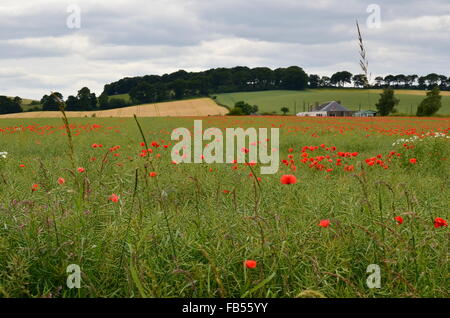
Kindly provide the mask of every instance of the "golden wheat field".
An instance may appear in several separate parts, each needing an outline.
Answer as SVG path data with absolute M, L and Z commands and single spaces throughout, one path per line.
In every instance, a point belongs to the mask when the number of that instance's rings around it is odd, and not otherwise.
M 135 114 L 139 117 L 174 117 L 197 116 L 209 116 L 224 115 L 228 113 L 227 109 L 216 104 L 212 99 L 206 98 L 195 99 L 142 105 L 108 110 L 66 112 L 67 117 L 75 118 L 78 117 L 133 117 Z M 61 112 L 57 111 L 47 111 L 45 112 L 29 112 L 14 114 L 0 115 L 0 118 L 57 118 L 62 116 Z
M 429 91 L 421 90 L 395 90 L 395 94 L 404 95 L 409 95 L 422 96 L 426 96 L 428 92 Z M 443 96 L 450 96 L 450 91 L 442 91 L 439 93 Z M 377 93 L 382 93 L 382 89 L 378 90 L 377 89 Z

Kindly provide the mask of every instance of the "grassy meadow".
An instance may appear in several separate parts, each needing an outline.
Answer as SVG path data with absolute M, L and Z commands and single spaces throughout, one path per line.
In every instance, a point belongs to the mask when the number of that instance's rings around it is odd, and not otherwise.
M 172 130 L 180 126 L 192 130 L 194 118 L 139 118 L 147 145 L 142 146 L 143 138 L 133 118 L 72 118 L 67 128 L 60 119 L 0 119 L 0 152 L 7 152 L 6 158 L 0 158 L 0 297 L 355 297 L 449 297 L 448 255 L 449 237 L 448 227 L 436 222 L 436 218 L 449 219 L 450 194 L 449 190 L 450 152 L 448 133 L 450 120 L 443 118 L 377 118 L 203 117 L 203 128 L 263 127 L 280 129 L 280 167 L 276 175 L 259 175 L 260 167 L 241 164 L 174 164 L 169 153 L 174 144 L 170 139 Z M 278 111 L 284 102 L 292 109 L 292 102 L 306 96 L 309 101 L 330 99 L 328 93 L 267 92 L 219 95 L 220 101 L 241 99 Z M 71 264 L 79 265 L 82 272 L 81 289 L 68 289 L 66 267 Z M 381 288 L 369 289 L 366 284 L 369 264 L 378 264 L 381 270 Z M 280 103 L 267 107 L 258 96 L 285 94 Z M 332 95 L 353 108 L 364 98 L 362 93 L 352 99 Z M 283 184 L 280 180 L 283 175 L 294 175 L 298 181 L 294 184 Z M 256 269 L 244 266 L 245 260 L 256 260 Z
M 341 101 L 344 106 L 351 110 L 376 110 L 375 104 L 378 102 L 382 90 L 341 89 L 311 89 L 303 91 L 271 91 L 230 93 L 216 95 L 218 103 L 232 108 L 237 101 L 244 101 L 259 106 L 259 111 L 269 113 L 276 112 L 281 115 L 281 107 L 288 107 L 291 115 L 297 113 L 304 111 L 304 105 L 307 112 L 308 105 L 314 106 L 316 102 L 321 103 L 334 100 Z M 401 101 L 397 107 L 398 113 L 415 116 L 418 106 L 425 96 L 426 91 L 410 90 L 396 90 L 396 97 Z M 450 96 L 449 92 L 441 92 L 442 98 L 442 107 L 437 114 L 442 115 L 450 115 Z

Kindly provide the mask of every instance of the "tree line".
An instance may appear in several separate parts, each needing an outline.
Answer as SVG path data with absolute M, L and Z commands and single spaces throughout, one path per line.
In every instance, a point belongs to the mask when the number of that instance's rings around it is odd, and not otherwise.
M 0 114 L 17 113 L 23 112 L 22 108 L 21 103 L 22 105 L 22 99 L 19 97 L 12 98 L 5 96 L 0 96 Z
M 375 78 L 373 84 L 369 85 L 365 74 L 358 74 L 354 75 L 347 71 L 335 72 L 331 77 L 317 75 L 313 74 L 309 75 L 308 88 L 327 88 L 344 87 L 345 85 L 352 86 L 356 88 L 382 88 L 409 89 L 430 90 L 437 86 L 438 86 L 440 90 L 450 90 L 450 77 L 433 73 L 423 76 L 398 74 L 400 75 L 388 75 L 384 77 L 379 76 Z
M 256 91 L 283 89 L 290 90 L 302 90 L 308 87 L 308 76 L 303 69 L 297 66 L 292 66 L 287 68 L 280 68 L 273 70 L 266 67 L 260 67 L 251 69 L 247 67 L 221 68 L 213 69 L 202 72 L 187 72 L 182 70 L 169 74 L 165 74 L 161 76 L 155 75 L 150 75 L 141 77 L 125 78 L 113 83 L 105 85 L 104 90 L 102 94 L 110 96 L 120 94 L 129 94 L 131 99 L 135 103 L 147 103 L 181 99 L 191 97 L 199 97 L 217 93 Z
M 272 69 L 265 67 L 250 68 L 238 66 L 231 68 L 218 68 L 200 72 L 187 72 L 183 70 L 163 75 L 148 75 L 140 77 L 128 77 L 112 83 L 105 85 L 102 94 L 98 97 L 86 87 L 80 89 L 76 95 L 69 96 L 65 101 L 66 110 L 73 111 L 86 111 L 98 109 L 109 109 L 141 104 L 167 101 L 195 97 L 202 97 L 220 93 L 273 90 L 303 90 L 307 88 L 339 88 L 352 86 L 358 88 L 430 89 L 437 87 L 441 90 L 450 90 L 450 77 L 433 73 L 424 76 L 412 75 L 388 75 L 384 77 L 376 77 L 373 85 L 369 84 L 364 74 L 353 74 L 347 71 L 340 71 L 335 73 L 330 77 L 313 74 L 309 75 L 300 67 L 294 66 L 283 68 Z M 64 100 L 62 94 L 57 92 L 43 97 L 40 101 L 43 111 L 55 111 L 59 109 L 58 99 Z M 0 113 L 22 112 L 21 104 L 15 99 L 4 97 L 0 99 Z M 120 94 L 126 94 L 130 95 L 130 100 L 116 97 Z M 33 110 L 37 110 L 36 106 Z

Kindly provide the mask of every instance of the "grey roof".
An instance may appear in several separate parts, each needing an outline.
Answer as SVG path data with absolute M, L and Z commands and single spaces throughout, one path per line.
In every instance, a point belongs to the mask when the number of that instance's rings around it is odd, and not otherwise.
M 350 111 L 336 101 L 331 101 L 315 107 L 314 106 L 313 111 L 343 111 L 347 112 Z

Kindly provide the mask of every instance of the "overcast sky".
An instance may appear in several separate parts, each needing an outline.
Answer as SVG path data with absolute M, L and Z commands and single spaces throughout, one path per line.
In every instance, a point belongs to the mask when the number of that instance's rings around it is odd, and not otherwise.
M 197 71 L 218 67 L 246 66 L 250 67 L 265 66 L 273 68 L 295 65 L 302 66 L 308 74 L 330 75 L 334 72 L 344 70 L 360 74 L 355 19 L 359 19 L 368 53 L 370 70 L 374 76 L 400 73 L 425 75 L 432 72 L 450 76 L 450 0 L 444 0 L 267 0 L 27 0 L 0 0 L 0 95 L 40 98 L 51 91 L 60 91 L 66 97 L 86 85 L 100 95 L 104 85 L 127 76 L 168 73 L 178 70 Z M 71 13 L 67 10 L 72 3 L 81 9 L 81 28 L 69 28 L 66 23 Z M 365 22 L 373 12 L 366 12 L 370 3 L 379 5 L 381 16 L 379 29 Z

